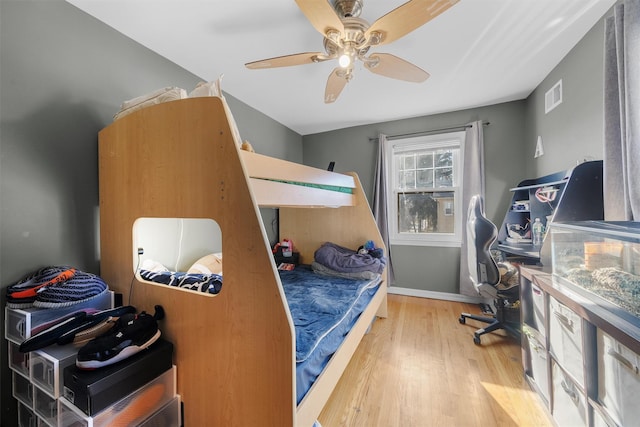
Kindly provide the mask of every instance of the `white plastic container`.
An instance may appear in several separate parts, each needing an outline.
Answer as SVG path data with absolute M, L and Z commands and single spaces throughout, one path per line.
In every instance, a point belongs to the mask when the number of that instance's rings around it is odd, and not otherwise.
M 93 416 L 88 416 L 70 402 L 64 397 L 58 398 L 59 406 L 59 427 L 105 427 L 113 425 L 131 425 L 136 426 L 148 420 L 151 416 L 171 402 L 176 399 L 176 366 L 134 392 L 111 405 Z

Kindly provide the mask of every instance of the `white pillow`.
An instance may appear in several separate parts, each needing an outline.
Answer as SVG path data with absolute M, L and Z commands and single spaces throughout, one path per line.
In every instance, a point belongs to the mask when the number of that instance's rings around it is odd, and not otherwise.
M 186 91 L 184 89 L 176 87 L 166 87 L 154 91 L 148 94 L 137 97 L 122 103 L 119 112 L 114 115 L 114 121 L 140 109 L 153 105 L 165 102 L 182 99 L 187 97 Z
M 188 269 L 187 273 L 207 274 L 211 274 L 213 273 L 222 275 L 222 254 L 220 253 L 218 254 L 210 254 L 203 257 L 198 260 Z

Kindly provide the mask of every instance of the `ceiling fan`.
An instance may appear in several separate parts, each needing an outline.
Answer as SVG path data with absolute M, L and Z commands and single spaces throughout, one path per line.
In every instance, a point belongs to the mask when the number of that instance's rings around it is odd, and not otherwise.
M 402 37 L 426 23 L 451 7 L 460 0 L 410 0 L 377 20 L 371 26 L 366 20 L 359 18 L 364 0 L 333 0 L 333 5 L 327 0 L 295 0 L 301 10 L 317 31 L 323 35 L 325 52 L 307 52 L 265 59 L 245 64 L 248 69 L 260 69 L 300 65 L 338 59 L 338 66 L 330 73 L 325 90 L 325 103 L 332 103 L 336 100 L 347 83 L 352 79 L 355 60 L 360 60 L 369 71 L 383 76 L 411 82 L 424 82 L 429 76 L 428 72 L 400 58 L 388 53 L 374 53 L 367 55 L 371 47 L 388 44 Z

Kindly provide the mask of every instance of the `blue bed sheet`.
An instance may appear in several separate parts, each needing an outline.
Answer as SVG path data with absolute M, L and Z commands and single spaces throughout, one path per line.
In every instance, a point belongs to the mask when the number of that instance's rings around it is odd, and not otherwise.
M 317 274 L 308 266 L 302 265 L 291 271 L 280 271 L 280 276 L 295 327 L 296 339 L 296 378 L 297 402 L 299 403 L 339 346 L 362 312 L 368 305 L 379 287 L 380 279 L 370 280 L 356 280 Z

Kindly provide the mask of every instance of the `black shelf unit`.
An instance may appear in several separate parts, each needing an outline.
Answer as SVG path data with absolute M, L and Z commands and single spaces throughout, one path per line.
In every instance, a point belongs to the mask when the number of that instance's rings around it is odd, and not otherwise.
M 551 222 L 591 220 L 599 220 L 604 219 L 603 197 L 602 187 L 603 183 L 603 161 L 590 161 L 582 163 L 571 169 L 532 179 L 524 180 L 510 190 L 513 194 L 511 202 L 498 233 L 497 248 L 510 257 L 523 258 L 525 262 L 534 263 L 540 259 L 540 250 L 543 245 L 535 246 L 531 243 L 532 232 L 532 225 L 536 217 L 540 219 L 546 231 Z M 514 229 L 519 228 L 523 232 L 529 231 L 529 240 L 513 238 L 509 236 L 509 228 Z

